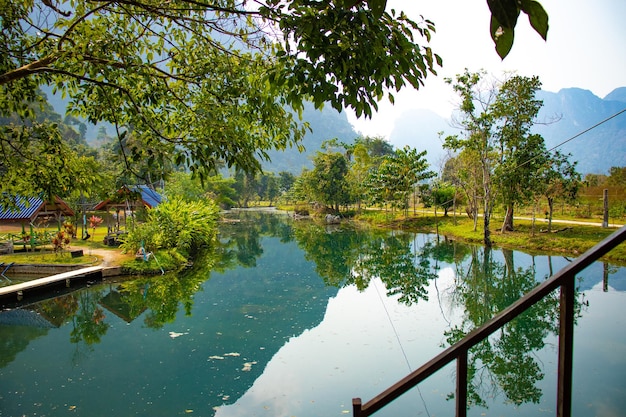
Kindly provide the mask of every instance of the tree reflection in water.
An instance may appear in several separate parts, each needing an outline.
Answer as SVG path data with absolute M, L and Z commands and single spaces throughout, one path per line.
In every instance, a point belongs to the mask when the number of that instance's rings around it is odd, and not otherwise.
M 500 394 L 504 395 L 507 401 L 518 405 L 524 403 L 539 403 L 543 393 L 536 384 L 544 378 L 544 373 L 536 352 L 546 347 L 546 337 L 558 335 L 559 293 L 555 291 L 526 312 L 497 331 L 487 339 L 470 350 L 468 357 L 468 404 L 486 407 L 486 398 L 490 399 Z M 537 282 L 534 264 L 526 268 L 515 268 L 514 263 L 513 252 L 505 249 L 502 252 L 504 261 L 500 262 L 495 259 L 493 250 L 473 246 L 469 263 L 463 265 L 457 264 L 457 279 L 455 297 L 455 302 L 465 307 L 465 314 L 461 324 L 455 326 L 446 332 L 446 340 L 449 345 L 453 345 L 468 333 L 488 320 L 535 287 Z M 580 303 L 576 308 L 580 311 Z
M 89 346 L 95 344 L 100 343 L 101 339 L 106 333 L 110 325 L 104 321 L 105 315 L 103 310 L 98 303 L 102 297 L 102 291 L 80 291 L 77 296 L 77 303 L 78 309 L 72 317 L 72 324 L 73 328 L 70 335 L 70 342 L 75 343 L 83 342 Z

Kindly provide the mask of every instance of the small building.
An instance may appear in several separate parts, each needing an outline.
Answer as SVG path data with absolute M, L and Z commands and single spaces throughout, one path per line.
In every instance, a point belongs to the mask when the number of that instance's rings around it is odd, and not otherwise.
M 119 238 L 125 233 L 124 226 L 129 215 L 134 216 L 137 211 L 147 208 L 153 208 L 159 205 L 164 198 L 158 192 L 146 185 L 137 185 L 135 186 L 122 186 L 112 197 L 102 201 L 92 208 L 96 211 L 114 212 L 112 216 L 106 216 L 106 221 L 108 232 L 104 240 L 105 244 L 113 246 L 119 244 Z
M 45 230 L 42 232 L 36 232 L 34 228 L 52 223 L 60 224 L 66 218 L 74 217 L 75 213 L 66 202 L 56 196 L 51 201 L 47 201 L 40 197 L 27 197 L 17 196 L 13 198 L 13 206 L 9 207 L 0 206 L 0 227 L 8 233 L 0 235 L 0 253 L 13 253 L 14 245 L 18 243 L 23 246 L 24 251 L 28 248 L 34 249 L 36 246 L 49 244 L 51 237 Z
M 73 217 L 76 213 L 69 207 L 70 206 L 56 195 L 52 201 L 47 201 L 39 197 L 27 197 L 18 196 L 14 198 L 14 207 L 0 207 L 0 225 L 7 226 L 21 226 L 38 222 L 60 221 L 65 217 Z
M 135 186 L 123 186 L 117 191 L 114 197 L 104 200 L 96 205 L 93 209 L 95 211 L 106 211 L 113 210 L 118 211 L 135 210 L 139 208 L 152 208 L 157 206 L 162 201 L 163 197 L 153 189 L 145 185 L 137 185 Z

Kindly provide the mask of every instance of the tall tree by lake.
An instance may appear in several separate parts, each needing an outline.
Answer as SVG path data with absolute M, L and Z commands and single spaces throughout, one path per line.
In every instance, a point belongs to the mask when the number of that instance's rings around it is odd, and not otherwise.
M 541 85 L 537 77 L 512 76 L 501 83 L 487 84 L 485 73 L 472 73 L 467 70 L 452 80 L 447 80 L 461 97 L 459 124 L 464 132 L 463 137 L 450 136 L 445 139 L 445 147 L 459 152 L 457 162 L 474 160 L 474 164 L 458 164 L 454 174 L 460 184 L 468 184 L 467 175 L 478 174 L 471 168 L 476 165 L 480 166 L 479 180 L 474 182 L 482 185 L 483 223 L 484 245 L 491 246 L 490 219 L 495 202 L 501 201 L 505 210 L 502 232 L 513 230 L 514 208 L 517 204 L 527 202 L 544 193 L 550 181 L 554 186 L 559 178 L 568 181 L 576 176 L 572 165 L 567 168 L 567 157 L 559 153 L 552 155 L 546 149 L 543 137 L 530 132 L 543 103 L 535 96 Z M 552 187 L 550 192 L 557 192 Z

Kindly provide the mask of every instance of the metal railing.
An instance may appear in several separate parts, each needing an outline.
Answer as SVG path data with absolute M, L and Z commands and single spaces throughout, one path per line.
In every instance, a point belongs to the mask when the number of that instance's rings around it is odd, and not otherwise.
M 626 227 L 622 227 L 589 250 L 484 324 L 471 332 L 458 342 L 363 405 L 360 398 L 353 398 L 353 417 L 367 417 L 378 411 L 454 360 L 456 360 L 456 417 L 465 417 L 467 412 L 468 351 L 507 323 L 524 312 L 560 286 L 560 305 L 557 390 L 557 417 L 566 417 L 571 416 L 573 344 L 575 301 L 575 276 L 580 272 L 621 243 L 626 241 Z

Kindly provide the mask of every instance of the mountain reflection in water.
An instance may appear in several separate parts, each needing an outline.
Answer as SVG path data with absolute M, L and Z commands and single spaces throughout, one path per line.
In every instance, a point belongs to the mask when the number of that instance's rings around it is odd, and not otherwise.
M 232 214 L 235 219 L 220 226 L 220 244 L 195 261 L 193 269 L 181 273 L 103 284 L 0 314 L 0 415 L 99 415 L 306 416 L 351 414 L 351 397 L 371 398 L 428 360 L 566 264 L 566 258 L 529 255 L 465 245 L 431 235 L 353 229 L 347 225 L 330 227 L 265 213 L 241 212 Z M 521 415 L 554 414 L 556 378 L 556 338 L 558 302 L 556 293 L 470 351 L 470 414 Z M 626 406 L 626 344 L 624 315 L 619 309 L 626 299 L 626 269 L 597 263 L 579 277 L 577 329 L 575 334 L 574 409 L 581 415 L 618 415 Z M 454 368 L 449 366 L 379 413 L 383 415 L 453 415 Z

